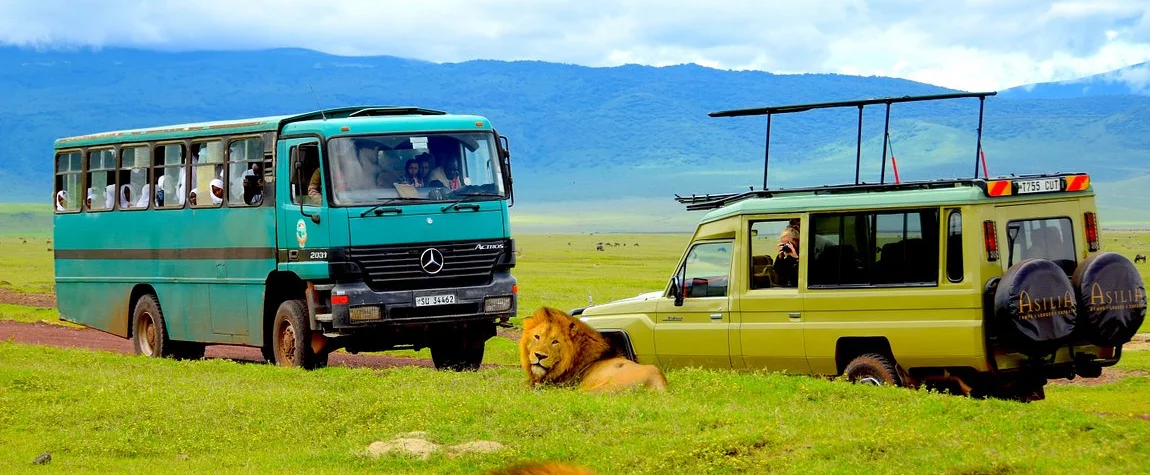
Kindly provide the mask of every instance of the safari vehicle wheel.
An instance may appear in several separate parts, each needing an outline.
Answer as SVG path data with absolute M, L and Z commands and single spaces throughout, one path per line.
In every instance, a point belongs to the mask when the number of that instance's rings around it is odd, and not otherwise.
M 140 297 L 137 301 L 132 317 L 132 341 L 135 354 L 151 357 L 172 357 L 172 343 L 168 340 L 162 311 L 154 295 L 147 294 Z
M 862 384 L 900 386 L 900 380 L 896 367 L 888 357 L 877 353 L 869 353 L 854 358 L 847 366 L 844 371 L 844 375 L 849 382 Z
M 321 368 L 327 366 L 328 352 L 317 354 L 311 346 L 311 332 L 307 324 L 307 312 L 305 303 L 301 300 L 289 300 L 282 303 L 277 310 L 274 320 L 271 344 L 273 348 L 274 363 L 280 366 L 297 367 L 308 369 Z
M 437 370 L 468 371 L 477 371 L 481 365 L 485 348 L 485 340 L 472 335 L 458 335 L 458 336 L 442 338 L 430 346 L 433 363 Z

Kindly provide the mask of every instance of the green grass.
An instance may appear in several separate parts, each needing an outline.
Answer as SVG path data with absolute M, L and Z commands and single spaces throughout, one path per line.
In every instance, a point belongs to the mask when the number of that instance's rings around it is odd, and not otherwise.
M 52 464 L 36 471 L 189 473 L 252 472 L 361 473 L 476 473 L 521 460 L 568 460 L 604 473 L 820 473 L 825 472 L 1052 473 L 1081 471 L 1129 473 L 1143 470 L 1150 455 L 1150 424 L 1138 419 L 1040 403 L 1028 405 L 995 400 L 977 400 L 901 389 L 864 387 L 806 377 L 683 370 L 668 372 L 671 389 L 667 394 L 636 393 L 596 397 L 561 388 L 527 389 L 516 368 L 452 374 L 418 367 L 379 371 L 335 367 L 312 372 L 220 360 L 189 362 L 149 359 L 105 353 L 0 343 L 0 473 L 31 471 L 30 461 L 44 451 L 53 454 Z M 428 440 L 444 445 L 487 439 L 507 446 L 501 453 L 453 458 L 435 454 L 427 461 L 392 455 L 375 460 L 358 454 L 372 442 L 410 431 L 426 431 Z M 1145 384 L 1123 387 L 1124 400 L 1150 400 L 1150 388 Z
M 54 293 L 53 253 L 47 249 L 53 245 L 48 242 L 51 236 L 37 236 L 30 234 L 22 237 L 16 236 L 4 236 L 0 233 L 0 252 L 4 257 L 0 259 L 0 289 L 14 290 L 19 292 L 42 293 Z
M 35 308 L 24 306 L 5 304 L 0 304 L 0 320 L 7 320 L 28 323 L 43 322 L 78 327 L 80 326 L 66 322 L 60 321 L 58 312 L 55 308 L 47 309 Z

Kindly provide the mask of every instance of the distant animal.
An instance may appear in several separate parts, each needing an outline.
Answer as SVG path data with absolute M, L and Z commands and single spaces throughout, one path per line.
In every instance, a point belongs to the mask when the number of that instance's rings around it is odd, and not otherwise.
M 521 364 L 530 385 L 551 384 L 562 386 L 578 385 L 581 390 L 588 392 L 615 392 L 635 388 L 646 388 L 658 391 L 665 391 L 668 384 L 664 375 L 656 366 L 639 364 L 622 356 L 603 335 L 582 321 L 572 317 L 560 310 L 544 306 L 535 311 L 533 315 L 524 321 L 524 330 L 519 344 Z
M 1141 254 L 1138 254 L 1135 256 L 1134 263 L 1141 262 L 1145 263 L 1147 259 L 1145 255 Z
M 596 247 L 596 250 L 599 251 L 603 251 L 604 249 L 604 247 L 602 243 L 598 243 Z

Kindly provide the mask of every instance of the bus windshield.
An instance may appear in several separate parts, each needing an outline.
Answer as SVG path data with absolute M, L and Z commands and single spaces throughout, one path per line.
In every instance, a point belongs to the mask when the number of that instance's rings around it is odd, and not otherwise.
M 343 206 L 371 205 L 394 200 L 415 201 L 434 201 L 453 200 L 466 197 L 470 200 L 501 199 L 505 193 L 500 162 L 497 158 L 494 133 L 452 133 L 339 137 L 330 139 L 328 145 L 334 205 Z

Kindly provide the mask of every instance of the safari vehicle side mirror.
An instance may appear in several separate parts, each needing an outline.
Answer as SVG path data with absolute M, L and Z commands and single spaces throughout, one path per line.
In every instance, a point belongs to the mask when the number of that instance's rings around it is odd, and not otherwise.
M 683 280 L 679 274 L 676 274 L 671 281 L 671 294 L 674 299 L 674 306 L 682 306 L 684 301 L 683 288 Z
M 292 149 L 290 160 L 292 169 L 292 185 L 295 189 L 291 193 L 299 195 L 301 191 L 305 191 L 303 173 L 299 146 Z M 304 200 L 300 198 L 299 207 L 301 215 L 310 218 L 313 223 L 320 224 L 320 217 L 318 213 L 314 214 L 309 214 L 304 211 Z

